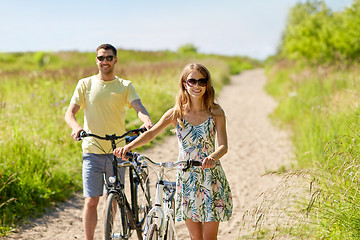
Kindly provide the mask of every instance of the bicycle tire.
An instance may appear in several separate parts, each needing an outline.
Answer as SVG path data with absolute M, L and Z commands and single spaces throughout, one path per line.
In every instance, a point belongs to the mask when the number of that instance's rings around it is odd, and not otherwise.
M 166 223 L 165 233 L 164 240 L 174 240 L 175 238 L 175 233 L 173 229 L 170 225 L 169 222 L 172 220 L 168 219 L 168 221 Z M 173 212 L 172 216 L 173 222 L 173 226 L 175 226 L 175 201 L 174 196 L 171 201 L 171 208 Z
M 104 240 L 121 239 L 127 239 L 129 234 L 128 216 L 127 216 L 125 207 L 118 193 L 110 193 L 107 198 L 104 216 Z
M 149 227 L 149 228 L 146 235 L 146 240 L 157 240 L 158 238 L 158 234 L 157 225 L 154 223 L 152 223 Z
M 152 207 L 151 200 L 150 189 L 150 185 L 148 179 L 147 180 L 148 174 L 148 168 L 146 167 L 142 167 L 139 181 L 135 181 L 134 184 L 135 195 L 134 204 L 136 209 L 135 210 L 137 223 L 140 225 L 137 231 L 138 236 L 142 235 L 143 227 L 147 214 Z M 140 232 L 139 230 L 140 227 Z

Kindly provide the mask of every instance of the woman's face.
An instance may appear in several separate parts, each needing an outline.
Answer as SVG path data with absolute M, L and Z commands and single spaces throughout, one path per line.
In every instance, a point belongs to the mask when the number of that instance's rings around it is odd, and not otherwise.
M 194 70 L 187 76 L 186 81 L 184 84 L 184 87 L 191 97 L 197 98 L 201 98 L 205 93 L 206 92 L 207 80 L 198 70 Z

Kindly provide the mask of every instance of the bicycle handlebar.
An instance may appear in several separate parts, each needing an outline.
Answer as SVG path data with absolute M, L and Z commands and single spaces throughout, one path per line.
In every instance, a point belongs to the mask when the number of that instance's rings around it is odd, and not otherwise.
M 138 153 L 127 152 L 126 155 L 127 158 L 130 158 L 138 160 L 144 159 L 150 162 L 155 165 L 167 168 L 173 168 L 181 164 L 185 164 L 185 167 L 181 170 L 185 171 L 194 166 L 202 166 L 202 162 L 195 160 L 190 159 L 186 161 L 186 160 L 174 162 L 155 162 L 149 158 L 143 155 L 141 155 Z
M 124 138 L 130 134 L 134 134 L 139 135 L 137 134 L 142 133 L 146 131 L 148 129 L 144 128 L 137 128 L 139 129 L 134 129 L 130 130 L 123 134 L 119 136 L 115 135 L 117 134 L 109 135 L 106 134 L 105 137 L 100 136 L 95 134 L 84 132 L 86 131 L 81 131 L 77 140 L 79 141 L 85 138 L 85 137 L 89 137 L 89 136 L 104 140 L 110 140 L 108 141 L 120 139 Z M 131 141 L 136 138 L 131 137 L 129 137 L 133 139 L 128 140 Z

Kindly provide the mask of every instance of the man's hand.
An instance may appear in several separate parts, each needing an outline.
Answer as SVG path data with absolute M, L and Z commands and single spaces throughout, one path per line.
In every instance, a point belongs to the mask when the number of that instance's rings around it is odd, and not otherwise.
M 83 128 L 76 128 L 78 129 L 73 129 L 72 134 L 71 132 L 71 136 L 75 141 L 79 141 L 78 140 L 80 133 L 80 132 L 84 131 Z
M 147 129 L 147 130 L 151 129 L 154 124 L 152 122 L 150 118 L 149 114 L 143 105 L 140 99 L 137 99 L 133 101 L 132 100 L 131 104 L 134 109 L 135 110 L 137 114 L 139 119 L 145 124 L 141 125 Z
M 147 123 L 146 124 L 144 123 L 141 127 L 141 128 L 145 127 L 148 131 L 150 129 L 155 125 L 151 122 Z

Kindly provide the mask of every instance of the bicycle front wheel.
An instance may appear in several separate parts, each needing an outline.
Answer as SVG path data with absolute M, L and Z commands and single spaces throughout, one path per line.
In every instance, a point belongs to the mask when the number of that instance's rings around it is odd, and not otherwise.
M 154 222 L 153 224 L 151 224 L 146 235 L 146 240 L 157 240 L 158 238 L 158 233 L 157 226 Z
M 172 218 L 173 219 L 168 219 L 168 221 L 166 221 L 165 235 L 164 239 L 167 240 L 175 240 L 175 233 L 174 229 L 175 225 L 174 215 L 175 211 L 175 203 L 174 196 L 171 201 L 170 207 L 171 211 L 170 213 Z
M 142 167 L 140 174 L 138 171 L 138 181 L 135 181 L 134 184 L 135 194 L 136 196 L 134 200 L 134 204 L 136 209 L 137 222 L 143 224 L 145 220 L 145 218 L 147 214 L 152 207 L 150 191 L 150 186 L 148 176 L 148 168 L 146 167 Z
M 152 206 L 151 202 L 150 189 L 148 177 L 148 170 L 147 166 L 141 166 L 135 170 L 133 177 L 131 181 L 133 184 L 133 195 L 132 200 L 133 208 L 133 212 L 135 216 L 136 224 L 136 228 L 137 234 L 139 239 L 142 239 L 143 229 L 143 225 L 145 221 L 147 214 Z
M 118 193 L 110 193 L 107 198 L 104 216 L 104 240 L 123 239 L 127 239 L 129 236 L 129 227 L 128 220 L 124 204 L 123 205 L 122 199 Z

